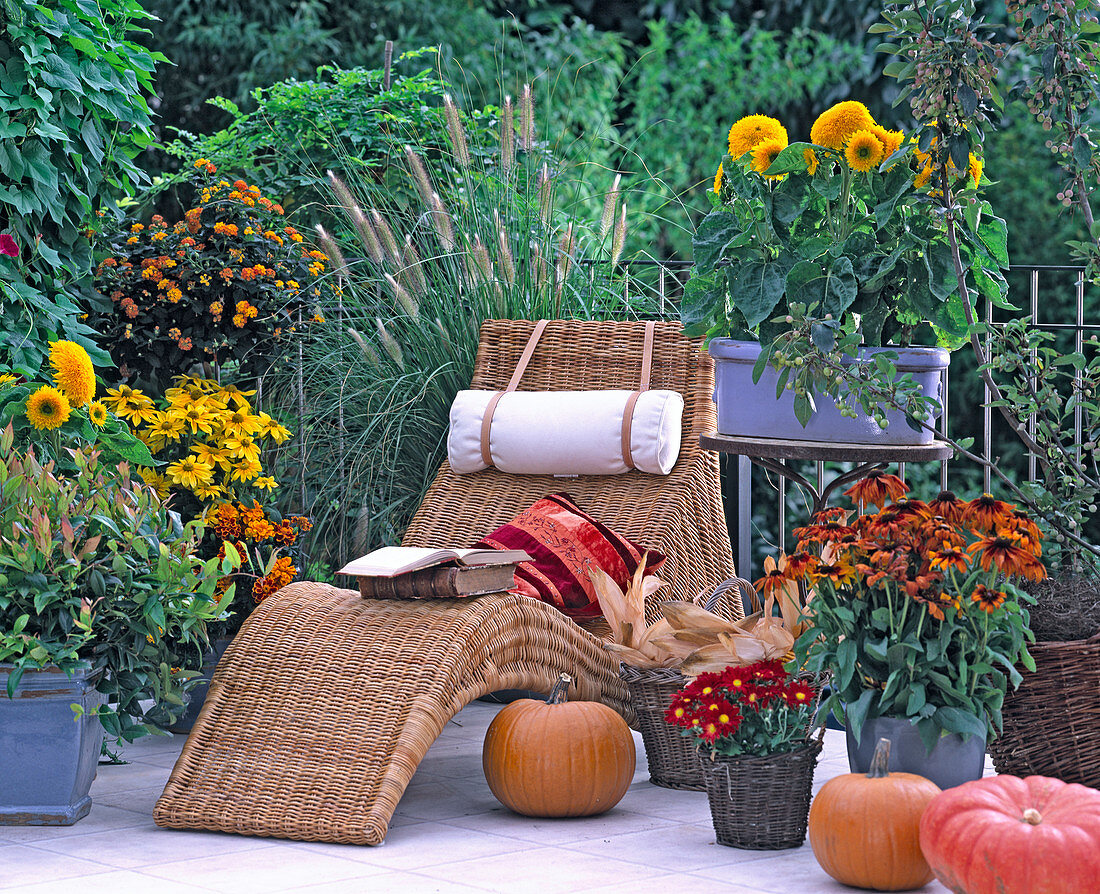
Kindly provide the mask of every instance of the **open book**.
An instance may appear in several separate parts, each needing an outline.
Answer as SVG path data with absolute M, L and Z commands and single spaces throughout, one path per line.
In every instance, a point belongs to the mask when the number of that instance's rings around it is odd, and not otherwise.
M 337 573 L 354 576 L 391 578 L 421 569 L 449 563 L 461 566 L 511 565 L 519 562 L 530 561 L 532 557 L 522 550 L 498 550 L 478 548 L 457 548 L 384 547 L 348 563 Z

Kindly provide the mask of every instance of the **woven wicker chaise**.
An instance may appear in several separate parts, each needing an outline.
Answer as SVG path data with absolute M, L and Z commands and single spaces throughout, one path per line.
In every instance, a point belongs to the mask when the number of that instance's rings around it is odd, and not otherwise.
M 631 719 L 627 691 L 618 676 L 618 660 L 600 644 L 598 624 L 579 625 L 546 603 L 513 594 L 456 600 L 383 601 L 362 599 L 358 592 L 305 581 L 288 586 L 256 607 L 218 665 L 206 701 L 153 813 L 157 825 L 306 840 L 377 845 L 384 840 L 390 818 L 423 756 L 451 717 L 474 698 L 505 688 L 548 691 L 563 670 L 576 681 L 570 698 L 603 701 Z M 660 575 L 670 583 L 660 598 L 690 598 L 733 575 L 733 563 L 721 505 L 717 455 L 700 450 L 698 436 L 715 428 L 712 361 L 672 323 L 656 327 L 651 387 L 678 390 L 685 398 L 682 449 L 672 473 L 665 478 L 633 471 L 615 476 L 568 478 L 506 475 L 492 470 L 457 476 L 445 462 L 408 529 L 404 544 L 422 546 L 471 544 L 547 494 L 567 490 L 585 510 L 617 531 L 670 556 Z M 556 321 L 549 325 L 523 378 L 522 390 L 575 390 L 637 387 L 644 329 L 641 323 Z M 528 321 L 489 321 L 482 328 L 472 388 L 504 389 L 534 326 Z M 741 616 L 739 604 L 723 609 L 733 617 Z

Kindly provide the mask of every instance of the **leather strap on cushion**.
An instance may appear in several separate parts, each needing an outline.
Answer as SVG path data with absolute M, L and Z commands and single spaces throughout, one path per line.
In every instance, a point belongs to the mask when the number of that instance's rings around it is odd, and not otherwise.
M 490 433 L 492 421 L 497 405 L 505 393 L 515 391 L 545 329 L 548 321 L 540 320 L 536 324 L 534 329 L 519 359 L 515 370 L 505 390 L 496 392 L 492 397 L 486 408 L 482 421 L 480 444 L 482 459 L 486 466 L 493 466 L 490 448 Z
M 625 405 L 622 423 L 621 445 L 623 461 L 630 470 L 635 468 L 631 448 L 631 441 L 632 419 L 635 406 L 642 392 L 649 390 L 651 375 L 653 347 L 655 330 L 655 322 L 647 321 L 645 330 L 641 379 L 639 389 L 631 393 Z

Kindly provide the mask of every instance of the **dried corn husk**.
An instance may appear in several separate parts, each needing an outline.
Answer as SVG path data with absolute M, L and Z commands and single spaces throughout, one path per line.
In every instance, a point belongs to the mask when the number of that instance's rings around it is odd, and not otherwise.
M 611 639 L 604 645 L 619 656 L 623 662 L 645 669 L 670 667 L 679 663 L 691 650 L 692 646 L 669 648 L 671 629 L 666 619 L 660 619 L 651 626 L 645 623 L 645 605 L 650 596 L 666 584 L 654 575 L 645 575 L 646 561 L 644 557 L 624 592 L 610 576 L 600 569 L 593 569 L 591 576 L 601 608 L 611 630 Z

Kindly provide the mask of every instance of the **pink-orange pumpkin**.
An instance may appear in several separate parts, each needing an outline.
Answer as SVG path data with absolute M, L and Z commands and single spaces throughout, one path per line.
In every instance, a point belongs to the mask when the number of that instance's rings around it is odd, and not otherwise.
M 1040 776 L 1027 777 L 997 776 L 969 782 L 938 795 L 926 810 L 920 824 L 920 842 L 924 854 L 937 878 L 956 894 L 1081 894 L 1100 891 L 1100 791 Z
M 627 791 L 634 777 L 636 758 L 634 740 L 628 725 L 613 709 L 598 702 L 562 702 L 570 678 L 563 674 L 547 701 L 520 699 L 504 707 L 489 725 L 483 747 L 483 770 L 492 793 L 508 808 L 523 815 L 541 817 L 575 817 L 597 815 L 615 806 Z

